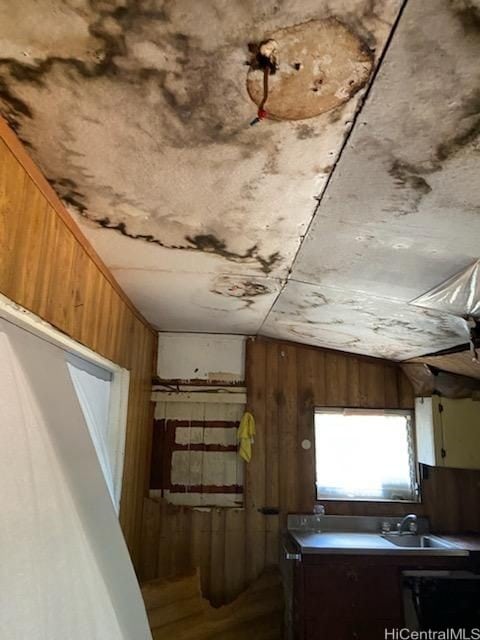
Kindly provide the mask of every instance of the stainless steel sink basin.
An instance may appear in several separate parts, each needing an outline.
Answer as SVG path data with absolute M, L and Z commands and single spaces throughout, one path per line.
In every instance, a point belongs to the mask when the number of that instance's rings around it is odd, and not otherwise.
M 432 535 L 421 535 L 405 533 L 406 534 L 384 534 L 383 537 L 389 542 L 398 547 L 406 548 L 425 549 L 437 548 L 438 549 L 451 549 L 453 550 L 457 548 L 456 546 L 438 538 Z

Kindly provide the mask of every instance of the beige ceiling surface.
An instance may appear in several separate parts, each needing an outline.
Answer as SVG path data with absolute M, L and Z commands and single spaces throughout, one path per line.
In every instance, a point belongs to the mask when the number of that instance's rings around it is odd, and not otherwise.
M 480 11 L 477 0 L 409 0 L 398 22 L 401 0 L 262 1 L 173 0 L 0 0 L 0 111 L 10 121 L 97 250 L 140 310 L 160 330 L 259 333 L 401 360 L 465 341 L 455 318 L 413 309 L 407 302 L 478 257 L 480 214 L 478 135 L 480 98 Z M 288 28 L 315 20 L 340 22 L 362 45 L 377 66 L 389 37 L 393 37 L 362 107 L 368 84 L 348 95 L 338 92 L 344 103 L 316 117 L 293 121 L 266 120 L 250 127 L 257 108 L 247 93 L 249 46 L 280 32 Z M 298 55 L 308 55 L 300 33 Z M 293 64 L 280 58 L 281 73 Z

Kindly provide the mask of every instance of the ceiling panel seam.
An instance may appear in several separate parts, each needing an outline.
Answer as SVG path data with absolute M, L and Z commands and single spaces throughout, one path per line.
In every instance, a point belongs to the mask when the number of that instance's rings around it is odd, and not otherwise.
M 413 301 L 390 296 L 389 297 L 371 293 L 362 289 L 350 288 L 339 286 L 334 286 L 330 284 L 326 285 L 319 283 L 306 280 L 302 280 L 294 277 L 292 278 L 288 278 L 288 281 L 294 283 L 323 289 L 348 294 L 363 294 L 367 297 L 389 302 L 394 303 L 409 304 Z
M 258 330 L 256 335 L 260 335 L 272 311 L 282 294 L 295 266 L 300 251 L 309 233 L 337 167 L 343 155 L 345 149 L 356 126 L 359 117 L 367 101 L 376 79 L 393 39 L 402 16 L 409 0 L 403 0 L 386 41 L 385 45 L 381 53 L 377 64 L 374 69 L 370 80 L 355 112 L 352 119 L 352 124 L 345 137 L 323 188 L 320 193 L 316 198 L 317 202 L 315 206 L 310 220 L 301 241 L 298 246 L 293 259 L 286 276 L 277 295 L 270 306 Z

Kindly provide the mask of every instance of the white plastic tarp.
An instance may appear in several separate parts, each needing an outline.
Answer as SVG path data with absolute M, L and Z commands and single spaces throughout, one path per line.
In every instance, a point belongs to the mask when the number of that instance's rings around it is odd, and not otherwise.
M 469 317 L 480 318 L 480 260 L 478 260 L 465 269 L 411 302 L 415 306 L 436 310 L 463 317 Z

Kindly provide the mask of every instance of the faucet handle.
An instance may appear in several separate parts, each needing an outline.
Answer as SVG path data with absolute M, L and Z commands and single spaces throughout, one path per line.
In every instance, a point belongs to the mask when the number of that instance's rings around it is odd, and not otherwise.
M 416 521 L 411 521 L 409 525 L 409 531 L 414 534 L 416 534 L 418 529 Z
M 381 524 L 381 530 L 382 534 L 389 533 L 391 530 L 391 525 L 389 522 L 385 521 L 384 520 Z

